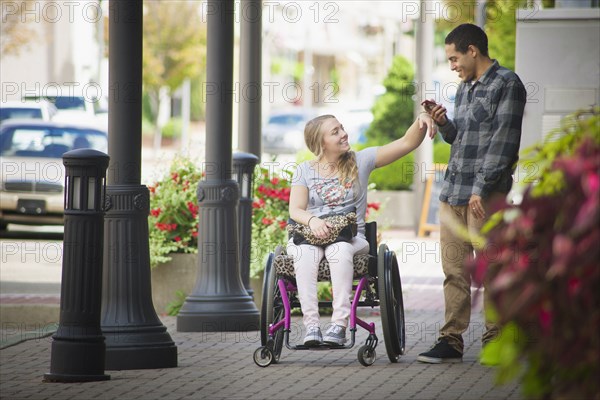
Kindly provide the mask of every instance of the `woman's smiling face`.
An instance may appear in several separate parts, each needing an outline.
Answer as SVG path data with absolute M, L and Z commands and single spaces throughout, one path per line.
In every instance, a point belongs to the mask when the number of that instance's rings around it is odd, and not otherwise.
M 323 122 L 321 128 L 323 131 L 323 154 L 332 156 L 344 154 L 350 150 L 350 146 L 348 142 L 348 135 L 344 129 L 342 124 L 335 118 L 330 118 Z

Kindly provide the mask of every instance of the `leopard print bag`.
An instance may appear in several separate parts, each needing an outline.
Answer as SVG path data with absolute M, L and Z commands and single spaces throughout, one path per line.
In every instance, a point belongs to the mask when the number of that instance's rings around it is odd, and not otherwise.
M 324 215 L 318 218 L 325 220 L 331 226 L 330 233 L 327 238 L 320 238 L 316 237 L 308 226 L 297 223 L 291 219 L 287 227 L 288 232 L 292 235 L 294 244 L 298 245 L 307 244 L 324 247 L 333 243 L 344 241 L 349 242 L 357 235 L 357 217 L 355 207 L 352 207 L 350 211 L 342 210 L 341 212 Z

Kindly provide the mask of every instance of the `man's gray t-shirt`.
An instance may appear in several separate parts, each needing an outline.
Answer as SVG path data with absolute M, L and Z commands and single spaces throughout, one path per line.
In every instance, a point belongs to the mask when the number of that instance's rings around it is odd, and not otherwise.
M 364 238 L 365 232 L 365 216 L 367 205 L 367 189 L 369 176 L 375 167 L 375 160 L 378 147 L 370 147 L 355 153 L 358 170 L 358 183 L 341 185 L 338 177 L 324 178 L 319 175 L 319 164 L 312 161 L 306 161 L 300 164 L 294 173 L 291 184 L 293 186 L 303 186 L 308 188 L 309 192 L 307 211 L 316 216 L 321 216 L 330 213 L 339 211 L 347 207 L 356 206 L 358 231 Z

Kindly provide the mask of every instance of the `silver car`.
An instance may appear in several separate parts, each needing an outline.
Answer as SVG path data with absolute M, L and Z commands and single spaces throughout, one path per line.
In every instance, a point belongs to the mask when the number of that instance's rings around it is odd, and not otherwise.
M 51 120 L 57 112 L 56 107 L 51 103 L 45 100 L 41 100 L 37 102 L 19 101 L 0 102 L 0 122 L 10 119 L 34 119 Z
M 267 122 L 262 130 L 262 145 L 263 151 L 270 154 L 291 153 L 295 153 L 305 148 L 304 135 L 304 129 L 307 122 L 316 116 L 315 112 L 302 109 L 290 110 L 274 112 L 269 115 Z
M 32 225 L 62 225 L 64 208 L 64 166 L 62 162 L 62 153 L 79 148 L 91 148 L 107 153 L 108 142 L 106 132 L 96 128 L 50 121 L 32 120 L 6 120 L 0 127 L 0 150 L 1 164 L 0 187 L 0 229 L 4 231 L 9 223 Z

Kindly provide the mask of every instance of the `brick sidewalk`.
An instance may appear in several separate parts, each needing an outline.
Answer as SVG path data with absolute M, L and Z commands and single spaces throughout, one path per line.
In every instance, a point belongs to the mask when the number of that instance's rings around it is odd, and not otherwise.
M 323 351 L 290 351 L 284 348 L 279 363 L 262 369 L 253 363 L 253 352 L 260 344 L 259 332 L 238 333 L 226 332 L 208 333 L 204 332 L 186 333 L 175 331 L 175 317 L 161 318 L 178 348 L 178 367 L 169 369 L 106 371 L 111 377 L 109 381 L 71 384 L 42 383 L 43 374 L 50 371 L 51 326 L 37 331 L 27 328 L 25 334 L 14 329 L 9 332 L 14 342 L 21 338 L 27 340 L 0 350 L 0 398 L 13 400 L 64 399 L 84 400 L 91 399 L 164 399 L 168 400 L 199 399 L 359 399 L 377 400 L 382 399 L 521 399 L 519 386 L 515 383 L 499 387 L 494 386 L 495 370 L 479 365 L 478 360 L 483 323 L 480 303 L 473 305 L 471 328 L 464 334 L 465 352 L 462 364 L 427 365 L 416 361 L 417 355 L 432 346 L 443 323 L 443 275 L 435 253 L 436 239 L 415 239 L 410 233 L 392 232 L 383 239 L 397 254 L 401 272 L 404 297 L 406 330 L 406 353 L 397 364 L 390 363 L 387 358 L 378 309 L 359 308 L 361 318 L 376 324 L 379 342 L 375 364 L 369 367 L 362 367 L 357 360 L 357 351 L 367 337 L 366 330 L 359 329 L 355 348 L 347 350 Z M 295 317 L 290 342 L 302 340 L 300 319 Z
M 161 399 L 268 399 L 272 398 L 301 399 L 520 399 L 519 387 L 515 384 L 494 387 L 495 370 L 478 364 L 479 341 L 483 325 L 481 313 L 473 312 L 472 329 L 465 334 L 465 352 L 463 364 L 428 365 L 416 362 L 417 354 L 432 346 L 443 318 L 439 305 L 440 289 L 413 286 L 407 282 L 405 289 L 407 344 L 406 353 L 397 364 L 388 363 L 378 309 L 359 309 L 361 316 L 368 321 L 375 322 L 379 339 L 376 364 L 365 368 L 357 362 L 356 353 L 360 343 L 366 339 L 366 332 L 362 329 L 357 332 L 357 345 L 351 350 L 321 351 L 290 351 L 284 348 L 280 362 L 265 368 L 256 367 L 251 356 L 260 343 L 259 332 L 180 333 L 175 330 L 175 317 L 162 318 L 178 348 L 179 364 L 178 368 L 146 370 L 106 371 L 112 377 L 110 381 L 72 384 L 42 383 L 43 374 L 49 371 L 51 337 L 37 338 L 0 350 L 0 394 L 3 399 Z M 295 318 L 290 342 L 302 339 L 300 319 Z M 412 308 L 421 303 L 425 308 Z

